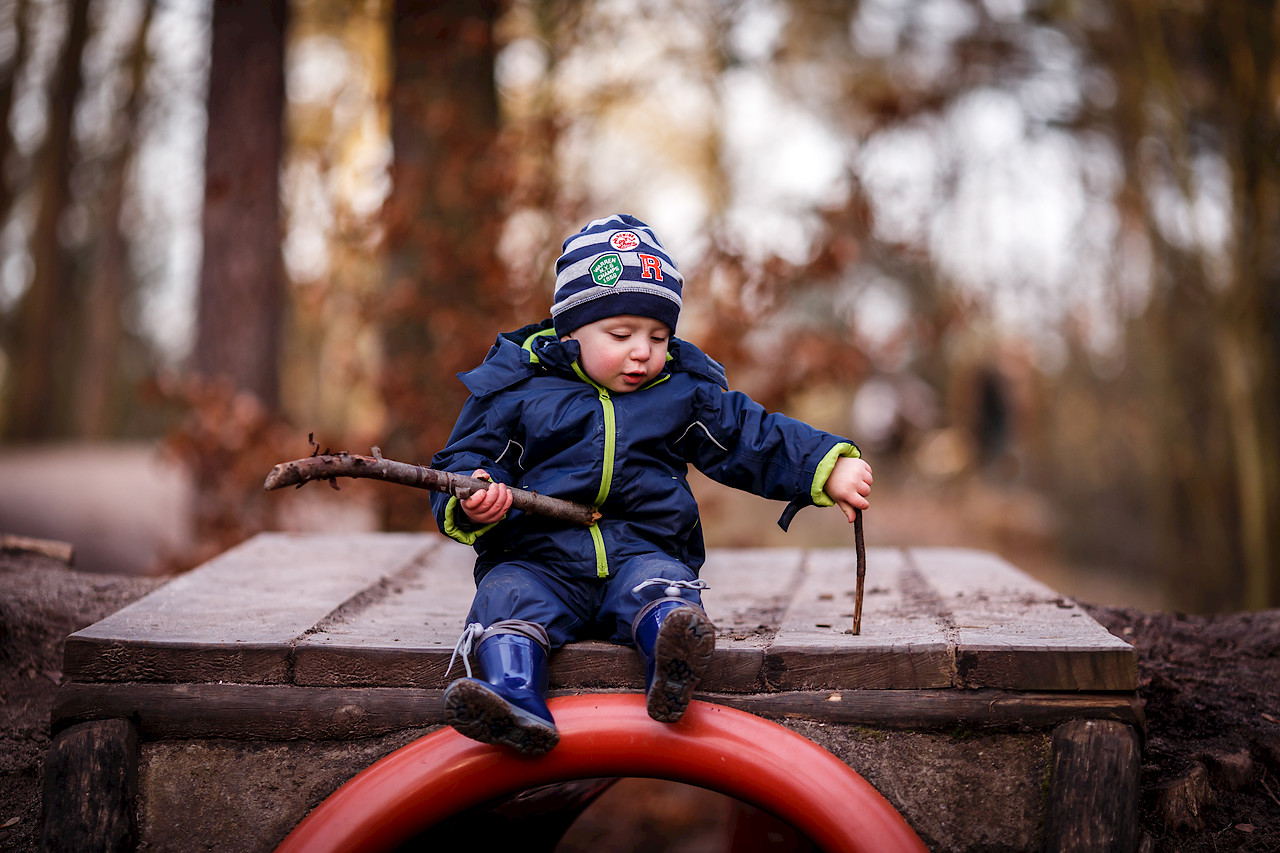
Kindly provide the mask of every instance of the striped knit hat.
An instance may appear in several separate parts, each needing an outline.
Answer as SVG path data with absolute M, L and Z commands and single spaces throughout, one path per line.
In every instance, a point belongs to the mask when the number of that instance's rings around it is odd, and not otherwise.
M 606 218 L 595 220 L 564 242 L 562 254 L 556 264 L 556 290 L 551 311 L 557 335 L 562 336 L 595 321 L 618 315 L 634 315 L 652 318 L 664 323 L 674 332 L 682 303 L 681 296 L 683 278 L 676 265 L 649 226 L 629 214 L 617 214 Z

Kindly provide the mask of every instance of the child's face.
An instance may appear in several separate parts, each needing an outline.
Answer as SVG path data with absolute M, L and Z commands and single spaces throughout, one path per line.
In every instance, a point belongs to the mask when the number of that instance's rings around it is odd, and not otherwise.
M 578 340 L 581 352 L 580 363 L 586 374 L 595 382 L 613 392 L 624 393 L 636 390 L 656 378 L 664 367 L 671 333 L 666 325 L 652 318 L 627 315 L 620 315 L 603 319 L 581 327 L 563 338 Z

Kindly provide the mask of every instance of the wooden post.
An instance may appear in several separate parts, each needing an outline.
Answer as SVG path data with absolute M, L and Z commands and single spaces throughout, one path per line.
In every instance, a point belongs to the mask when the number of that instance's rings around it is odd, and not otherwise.
M 138 788 L 138 737 L 134 726 L 125 719 L 91 721 L 67 728 L 55 737 L 46 758 L 43 797 L 43 826 L 41 836 L 41 850 L 45 853 L 64 851 L 94 851 L 98 853 L 130 853 L 137 847 L 138 827 L 136 804 Z
M 1045 851 L 1053 853 L 1130 853 L 1138 848 L 1137 808 L 1140 754 L 1136 732 L 1127 724 L 1110 720 L 1076 720 L 1059 725 L 1054 733 L 1046 828 Z

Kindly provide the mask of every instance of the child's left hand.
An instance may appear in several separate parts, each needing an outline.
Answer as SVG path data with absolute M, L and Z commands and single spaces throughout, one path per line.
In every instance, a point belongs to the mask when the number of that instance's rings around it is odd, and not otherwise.
M 866 510 L 870 506 L 868 498 L 873 480 L 871 467 L 864 459 L 851 457 L 840 457 L 837 461 L 824 486 L 824 490 L 827 494 L 845 514 L 850 522 L 854 522 L 855 510 Z

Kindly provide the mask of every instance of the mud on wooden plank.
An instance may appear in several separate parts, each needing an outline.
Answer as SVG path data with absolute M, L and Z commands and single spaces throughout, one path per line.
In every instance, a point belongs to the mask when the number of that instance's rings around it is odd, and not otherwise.
M 464 626 L 475 588 L 473 577 L 474 551 L 438 536 L 439 547 L 427 552 L 333 612 L 297 643 L 294 653 L 294 682 L 300 685 L 442 687 L 446 683 L 445 673 Z M 459 660 L 451 677 L 465 671 Z
M 765 677 L 772 690 L 850 689 L 925 689 L 951 686 L 953 679 L 952 652 L 934 608 L 932 592 L 911 579 L 909 566 L 901 550 L 868 548 L 865 602 L 860 636 L 851 634 L 856 586 L 856 555 L 852 549 L 807 550 L 803 577 L 784 616 L 776 638 L 765 654 Z
M 801 576 L 804 550 L 780 549 L 713 549 L 699 576 L 709 584 L 701 599 L 716 628 L 716 651 L 701 684 L 700 690 L 741 693 L 765 689 L 762 673 L 765 651 L 774 636 L 780 619 Z M 552 688 L 643 690 L 644 670 L 641 657 L 634 649 L 605 642 L 584 642 L 571 644 L 553 654 L 551 662 Z

